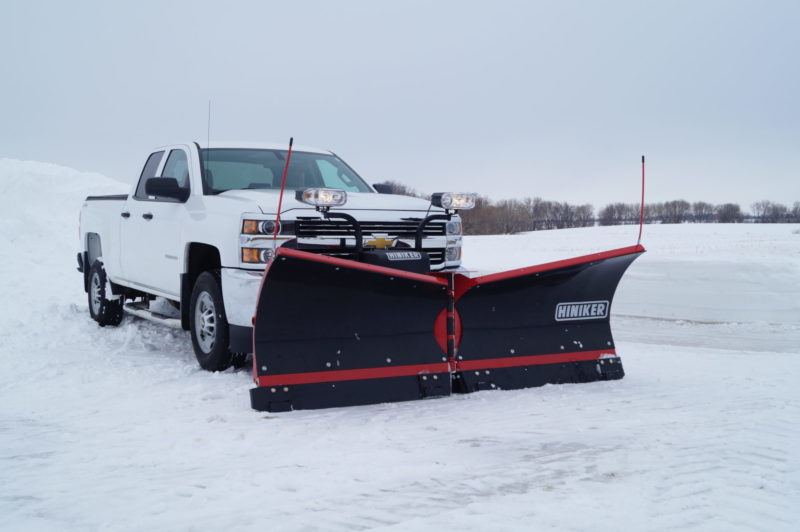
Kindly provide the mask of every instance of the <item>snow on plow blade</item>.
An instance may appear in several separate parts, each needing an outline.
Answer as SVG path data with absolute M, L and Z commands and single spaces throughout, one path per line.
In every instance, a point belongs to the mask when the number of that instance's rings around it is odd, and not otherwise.
M 472 279 L 457 273 L 420 274 L 280 247 L 264 275 L 254 323 L 254 377 L 258 387 L 251 390 L 251 405 L 256 410 L 277 411 L 334 407 L 409 400 L 489 389 L 515 389 L 553 383 L 578 382 L 623 378 L 623 370 L 615 351 L 609 323 L 611 301 L 623 272 L 645 248 L 637 246 Z M 447 311 L 454 308 L 450 328 L 455 337 L 448 343 Z
M 265 274 L 257 307 L 254 328 L 254 374 L 258 387 L 251 390 L 251 404 L 255 410 L 281 411 L 401 401 L 450 394 L 450 378 L 448 360 L 433 336 L 433 324 L 447 300 L 447 282 L 435 276 L 418 274 L 290 249 L 278 248 L 277 254 Z
M 621 378 L 625 375 L 615 349 L 610 327 L 610 306 L 617 286 L 626 269 L 644 250 L 640 245 L 537 266 L 474 278 L 456 277 L 456 308 L 460 321 L 460 339 L 457 352 L 453 385 L 456 392 L 471 392 L 486 389 L 512 389 L 539 386 L 550 383 L 586 382 Z

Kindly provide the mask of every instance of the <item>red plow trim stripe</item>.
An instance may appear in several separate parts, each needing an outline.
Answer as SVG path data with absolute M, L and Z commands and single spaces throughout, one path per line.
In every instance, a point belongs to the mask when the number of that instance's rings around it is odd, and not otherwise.
M 473 278 L 470 280 L 475 284 L 482 284 L 535 273 L 607 259 L 637 253 L 644 252 L 645 248 L 640 245 L 633 246 L 597 253 L 582 256 L 538 265 L 501 272 Z
M 377 368 L 369 368 L 346 370 L 339 370 L 260 376 L 257 379 L 258 386 L 278 386 L 342 381 L 396 377 L 440 373 L 449 373 L 450 369 L 449 364 L 445 362 L 433 364 L 424 364 Z
M 611 355 L 616 356 L 616 351 L 613 349 L 601 350 L 527 356 L 509 357 L 463 361 L 457 361 L 457 370 L 465 371 L 487 369 L 503 368 L 551 364 L 584 361 L 597 360 L 603 355 Z

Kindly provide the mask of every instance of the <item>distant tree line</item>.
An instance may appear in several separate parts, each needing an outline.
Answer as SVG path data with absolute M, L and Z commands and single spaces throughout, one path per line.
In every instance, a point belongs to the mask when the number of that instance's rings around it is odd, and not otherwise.
M 509 234 L 528 231 L 594 226 L 595 222 L 594 208 L 591 204 L 575 205 L 564 202 L 547 201 L 537 197 L 492 202 L 488 198 L 479 196 L 474 209 L 461 213 L 465 234 Z
M 757 223 L 800 223 L 800 202 L 795 202 L 791 209 L 784 205 L 765 200 L 753 204 L 751 213 L 744 213 L 738 204 L 729 203 L 714 205 L 704 202 L 690 203 L 684 200 L 676 200 L 660 203 L 645 204 L 644 223 L 741 223 L 746 221 Z M 598 214 L 598 225 L 635 224 L 639 222 L 640 212 L 640 204 L 613 203 L 605 206 Z
M 639 224 L 640 205 L 632 203 L 614 203 L 606 205 L 596 215 L 593 206 L 589 204 L 580 205 L 544 200 L 539 197 L 494 201 L 479 195 L 475 209 L 461 212 L 465 234 L 509 234 L 527 231 L 606 225 Z M 716 205 L 702 201 L 690 203 L 684 200 L 645 204 L 644 223 L 741 223 L 746 221 L 760 223 L 800 223 L 800 202 L 795 202 L 791 208 L 784 205 L 765 200 L 752 204 L 752 213 L 745 213 L 738 204 L 730 203 Z M 418 197 L 426 199 L 430 197 L 395 181 L 382 182 L 392 193 Z
M 494 202 L 483 196 L 478 196 L 474 209 L 461 212 L 464 234 L 510 234 L 527 231 L 593 226 L 596 222 L 594 208 L 591 204 L 574 205 L 564 202 L 556 202 L 533 198 L 502 200 Z M 426 199 L 430 197 L 395 181 L 387 181 L 381 184 L 386 185 L 392 193 L 418 197 Z

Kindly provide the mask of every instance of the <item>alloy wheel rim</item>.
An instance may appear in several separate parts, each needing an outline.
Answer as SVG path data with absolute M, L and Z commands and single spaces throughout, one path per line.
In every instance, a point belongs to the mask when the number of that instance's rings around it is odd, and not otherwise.
M 91 301 L 92 309 L 95 315 L 99 314 L 101 306 L 101 285 L 98 272 L 92 276 L 91 285 Z
M 197 341 L 203 352 L 208 353 L 213 349 L 216 337 L 216 315 L 215 306 L 213 300 L 208 292 L 203 292 L 198 298 L 195 309 L 195 328 Z

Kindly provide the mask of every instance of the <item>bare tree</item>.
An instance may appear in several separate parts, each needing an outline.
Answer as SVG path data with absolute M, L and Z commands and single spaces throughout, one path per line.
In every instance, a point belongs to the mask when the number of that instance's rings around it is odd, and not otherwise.
M 532 206 L 532 215 L 534 222 L 534 226 L 536 230 L 555 229 L 555 224 L 553 208 L 553 203 L 549 201 L 545 201 L 538 198 L 534 198 Z
M 790 213 L 790 221 L 796 223 L 800 223 L 800 202 L 795 202 Z
M 599 213 L 598 218 L 599 225 L 604 226 L 616 225 L 620 223 L 620 218 L 618 206 L 622 204 L 609 204 L 602 208 Z
M 664 223 L 681 223 L 687 220 L 690 212 L 690 204 L 684 200 L 675 200 L 664 203 L 664 215 L 662 221 Z
M 772 203 L 769 209 L 766 214 L 766 221 L 769 223 L 783 223 L 788 221 L 789 214 L 789 210 L 785 205 L 776 203 Z
M 495 213 L 502 227 L 502 234 L 510 234 L 530 230 L 532 225 L 528 210 L 524 202 L 517 200 L 502 200 L 495 205 Z
M 737 204 L 727 203 L 716 207 L 717 221 L 721 223 L 740 223 L 744 221 L 744 216 L 739 205 Z
M 463 231 L 466 234 L 496 234 L 500 233 L 498 225 L 494 219 L 494 209 L 489 199 L 484 196 L 477 196 L 474 209 L 461 212 Z
M 644 223 L 651 223 L 660 222 L 663 218 L 663 203 L 653 203 L 649 204 L 645 204 L 644 215 Z
M 700 201 L 701 202 L 694 202 L 691 207 L 692 219 L 696 222 L 705 223 L 713 221 L 714 215 L 714 206 L 708 203 Z
M 568 202 L 555 202 L 553 205 L 554 216 L 555 220 L 556 228 L 560 229 L 574 227 L 575 221 L 575 210 Z
M 593 226 L 595 222 L 594 217 L 594 207 L 590 204 L 583 204 L 575 207 L 575 223 L 574 227 L 586 227 Z
M 757 222 L 761 222 L 764 223 L 767 215 L 772 206 L 772 202 L 766 200 L 762 200 L 751 205 L 752 213 L 755 218 Z
M 608 205 L 601 210 L 598 216 L 600 225 L 613 225 L 638 223 L 639 219 L 639 212 L 640 206 L 636 204 L 614 203 Z

